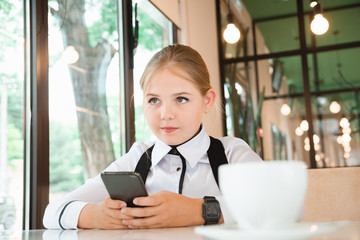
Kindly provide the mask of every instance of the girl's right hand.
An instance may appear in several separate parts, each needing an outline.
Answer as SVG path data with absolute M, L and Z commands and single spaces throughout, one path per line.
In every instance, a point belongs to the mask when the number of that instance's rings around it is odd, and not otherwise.
M 85 206 L 82 210 L 79 217 L 78 224 L 78 228 L 87 229 L 85 228 L 108 229 L 127 229 L 129 226 L 122 224 L 123 220 L 134 219 L 121 213 L 121 208 L 126 207 L 126 203 L 120 200 L 113 200 L 109 197 L 100 203 L 90 203 Z

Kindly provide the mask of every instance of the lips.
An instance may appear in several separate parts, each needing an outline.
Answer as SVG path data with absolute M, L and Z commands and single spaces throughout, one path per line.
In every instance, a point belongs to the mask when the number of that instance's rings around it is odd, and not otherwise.
M 177 128 L 173 127 L 163 127 L 161 128 L 164 132 L 169 133 L 171 133 L 177 130 Z

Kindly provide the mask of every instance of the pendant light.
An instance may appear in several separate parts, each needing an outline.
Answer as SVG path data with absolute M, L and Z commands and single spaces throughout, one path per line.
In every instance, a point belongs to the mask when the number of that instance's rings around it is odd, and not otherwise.
M 229 1 L 231 0 L 228 0 L 228 5 L 229 13 L 227 16 L 227 20 L 228 24 L 225 30 L 224 31 L 223 36 L 226 42 L 232 44 L 233 44 L 239 41 L 241 34 L 238 28 L 235 26 L 232 13 L 231 13 Z
M 316 0 L 310 0 L 310 7 L 313 8 L 318 4 L 318 1 Z
M 323 16 L 322 8 L 320 3 L 317 3 L 314 7 L 314 17 L 311 23 L 310 27 L 312 32 L 317 35 L 321 35 L 327 32 L 329 28 L 329 23 L 327 19 Z

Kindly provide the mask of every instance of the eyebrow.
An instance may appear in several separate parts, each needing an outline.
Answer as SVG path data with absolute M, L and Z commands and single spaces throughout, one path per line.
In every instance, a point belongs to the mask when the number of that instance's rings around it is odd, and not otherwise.
M 172 94 L 172 96 L 176 96 L 187 95 L 192 95 L 191 93 L 187 92 L 179 92 Z M 152 93 L 149 93 L 144 96 L 146 97 L 157 97 L 160 95 Z

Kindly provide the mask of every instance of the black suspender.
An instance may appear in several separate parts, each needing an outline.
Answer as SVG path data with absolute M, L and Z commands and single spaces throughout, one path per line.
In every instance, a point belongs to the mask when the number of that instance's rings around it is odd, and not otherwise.
M 152 163 L 151 158 L 152 151 L 154 147 L 154 145 L 152 146 L 144 152 L 137 164 L 135 171 L 136 172 L 140 174 L 143 181 L 145 184 L 147 177 L 148 173 Z
M 225 154 L 225 150 L 220 140 L 210 137 L 211 141 L 210 146 L 207 152 L 210 163 L 214 177 L 219 187 L 218 176 L 218 170 L 219 166 L 223 164 L 227 164 L 228 162 Z
M 214 138 L 210 136 L 210 146 L 207 152 L 212 171 L 215 179 L 218 185 L 218 167 L 223 164 L 227 164 L 228 162 L 226 157 L 224 148 L 220 140 Z M 144 153 L 141 157 L 135 169 L 135 172 L 138 172 L 141 176 L 144 182 L 145 183 L 149 170 L 151 166 L 151 154 L 154 146 L 152 146 L 144 152 Z

